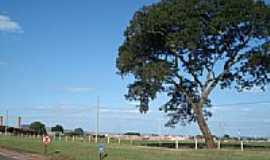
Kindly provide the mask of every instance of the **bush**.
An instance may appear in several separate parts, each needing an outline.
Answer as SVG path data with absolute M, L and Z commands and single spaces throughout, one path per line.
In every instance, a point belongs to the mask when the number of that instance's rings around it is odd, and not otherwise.
M 140 136 L 140 133 L 134 132 L 128 132 L 123 135 L 131 135 L 136 136 Z

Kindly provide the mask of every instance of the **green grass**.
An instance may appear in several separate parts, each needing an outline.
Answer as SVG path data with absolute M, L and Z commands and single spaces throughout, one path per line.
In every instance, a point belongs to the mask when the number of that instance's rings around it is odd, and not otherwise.
M 155 148 L 140 147 L 127 144 L 120 145 L 116 144 L 106 145 L 106 153 L 108 153 L 108 160 L 270 160 L 270 150 L 266 149 L 262 150 L 247 150 L 243 152 L 235 149 L 233 150 L 210 150 L 212 151 L 206 150 L 174 150 Z M 64 140 L 61 142 L 55 141 L 49 146 L 48 151 L 48 156 L 56 156 L 55 151 L 60 151 L 60 155 L 63 155 L 67 157 L 71 157 L 77 160 L 98 160 L 97 149 L 97 145 L 93 144 L 78 142 L 65 142 Z M 43 146 L 40 140 L 27 138 L 11 137 L 0 136 L 0 146 L 6 148 L 24 152 L 28 152 L 32 153 L 43 154 Z

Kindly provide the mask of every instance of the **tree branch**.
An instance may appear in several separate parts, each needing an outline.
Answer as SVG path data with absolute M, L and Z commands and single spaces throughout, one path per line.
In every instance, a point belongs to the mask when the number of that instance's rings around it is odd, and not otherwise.
M 175 86 L 178 91 L 180 91 L 180 93 L 182 93 L 186 98 L 188 102 L 189 103 L 194 107 L 195 106 L 197 105 L 193 102 L 193 100 L 192 99 L 193 95 L 189 94 L 187 90 L 186 92 L 186 89 L 182 87 L 182 85 L 177 83 L 174 81 L 170 81 L 170 83 L 171 83 Z M 178 75 L 177 77 L 179 78 L 181 84 L 182 82 L 182 77 Z

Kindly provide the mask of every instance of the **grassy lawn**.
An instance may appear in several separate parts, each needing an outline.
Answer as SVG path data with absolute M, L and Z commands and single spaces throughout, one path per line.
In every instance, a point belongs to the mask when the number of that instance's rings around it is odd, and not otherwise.
M 196 151 L 192 150 L 174 150 L 154 148 L 141 147 L 125 144 L 121 145 L 115 144 L 106 145 L 106 153 L 108 153 L 108 157 L 105 159 L 112 160 L 270 160 L 270 150 L 247 150 L 243 152 L 236 150 L 223 150 L 219 151 L 215 150 L 211 151 L 207 150 L 200 150 Z M 48 151 L 48 155 L 53 156 L 57 156 L 56 151 L 60 151 L 59 155 L 72 158 L 78 160 L 98 160 L 97 149 L 97 145 L 93 144 L 78 142 L 63 142 L 55 141 L 49 146 Z M 19 151 L 34 153 L 43 154 L 43 146 L 40 140 L 36 139 L 12 137 L 8 137 L 0 136 L 0 146 L 3 147 Z

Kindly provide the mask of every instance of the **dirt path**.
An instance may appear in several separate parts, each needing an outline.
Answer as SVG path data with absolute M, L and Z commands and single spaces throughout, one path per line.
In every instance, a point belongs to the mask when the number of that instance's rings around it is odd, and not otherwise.
M 39 155 L 26 153 L 19 153 L 15 151 L 8 150 L 6 149 L 0 148 L 0 155 L 7 158 L 11 160 L 48 160 L 44 157 Z

